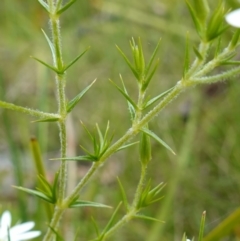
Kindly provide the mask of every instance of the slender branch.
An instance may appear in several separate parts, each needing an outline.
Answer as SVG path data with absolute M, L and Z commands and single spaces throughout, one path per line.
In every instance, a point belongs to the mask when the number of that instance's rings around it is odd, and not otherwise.
M 0 101 L 0 107 L 7 109 L 12 110 L 26 114 L 36 117 L 44 119 L 47 118 L 51 119 L 52 118 L 62 118 L 57 114 L 48 113 L 37 110 L 35 110 L 28 108 L 20 106 L 10 103 L 2 101 Z

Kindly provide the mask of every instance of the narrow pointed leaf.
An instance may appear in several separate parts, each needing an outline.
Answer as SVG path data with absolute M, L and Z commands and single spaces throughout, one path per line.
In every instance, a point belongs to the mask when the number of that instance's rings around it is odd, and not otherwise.
M 155 97 L 150 100 L 144 105 L 144 109 L 148 107 L 153 104 L 161 98 L 170 92 L 174 87 L 171 88 Z
M 60 172 L 59 171 L 55 173 L 54 180 L 52 188 L 52 197 L 54 202 L 58 201 L 57 200 L 58 188 L 58 184 L 59 176 Z
M 50 196 L 52 196 L 52 188 L 48 181 L 41 175 L 39 175 L 38 178 L 42 188 L 43 188 L 44 192 L 48 194 Z
M 69 204 L 69 208 L 85 207 L 91 207 L 106 208 L 113 208 L 111 207 L 110 206 L 99 203 L 88 201 L 76 200 L 78 201 L 76 201 L 70 205 Z
M 154 133 L 148 129 L 144 128 L 143 128 L 140 130 L 147 134 L 158 142 L 162 145 L 167 149 L 171 151 L 174 155 L 176 155 L 174 151 L 161 139 Z
M 143 132 L 142 131 L 141 135 L 139 147 L 139 154 L 141 163 L 143 166 L 147 166 L 147 165 L 151 159 L 152 158 L 151 151 L 151 143 L 150 136 L 147 134 Z
M 95 158 L 97 157 L 95 157 L 87 155 L 83 156 L 71 157 L 62 158 L 58 158 L 50 159 L 51 160 L 58 160 L 73 161 L 88 161 L 95 162 L 99 160 Z
M 50 197 L 43 193 L 42 192 L 30 189 L 21 187 L 13 186 L 15 188 L 22 191 L 27 193 L 38 197 L 50 203 L 54 203 L 52 199 Z
M 120 202 L 115 210 L 107 224 L 102 233 L 103 234 L 107 232 L 112 226 L 114 219 L 115 218 L 118 211 L 119 210 L 122 203 L 123 202 Z
M 63 6 L 62 8 L 57 11 L 57 14 L 60 14 L 67 10 L 70 6 L 76 2 L 76 0 L 72 0 L 70 1 Z
M 96 126 L 98 134 L 100 145 L 100 151 L 101 151 L 104 145 L 104 139 L 101 131 L 97 123 Z
M 59 121 L 59 118 L 43 118 L 45 119 L 41 119 L 33 121 L 32 122 L 32 123 L 43 122 L 55 122 Z
M 94 157 L 94 154 L 93 154 L 84 147 L 81 145 L 80 146 L 89 156 Z
M 200 23 L 196 13 L 195 11 L 188 1 L 188 0 L 185 1 L 186 3 L 192 18 L 198 34 L 199 34 L 200 37 L 204 37 L 202 35 L 202 28 L 201 23 Z
M 128 101 L 129 101 L 134 108 L 135 109 L 137 109 L 137 106 L 134 102 L 129 96 L 128 94 L 127 94 L 119 87 L 111 80 L 110 81 L 119 91 L 127 100 Z
M 123 202 L 124 205 L 127 211 L 129 210 L 129 202 L 128 204 L 126 193 L 119 178 L 117 176 L 117 180 L 121 191 Z
M 142 89 L 144 92 L 146 90 L 153 76 L 154 75 L 159 64 L 159 59 L 158 59 L 153 69 L 143 84 Z
M 32 56 L 29 56 L 34 59 L 48 68 L 52 70 L 56 73 L 58 74 L 62 74 L 62 72 L 58 70 L 58 69 L 53 66 L 52 66 L 37 58 Z
M 89 46 L 84 52 L 80 54 L 72 61 L 67 65 L 64 67 L 64 71 L 65 71 L 69 68 L 81 58 L 90 48 Z
M 128 107 L 130 114 L 131 120 L 134 120 L 135 116 L 135 110 L 132 104 L 128 101 L 127 100 Z M 128 93 L 123 80 L 121 75 L 120 74 L 120 79 L 122 83 L 124 91 L 126 94 L 127 96 L 128 94 Z
M 186 42 L 185 46 L 186 45 L 185 49 L 185 53 L 184 64 L 183 76 L 185 76 L 189 69 L 190 58 L 189 55 L 189 34 L 188 32 L 186 38 Z
M 154 50 L 154 51 L 151 57 L 148 66 L 147 64 L 145 75 L 147 76 L 150 70 L 155 57 L 158 51 L 160 44 L 161 38 L 158 42 L 158 43 L 155 49 Z
M 230 43 L 230 47 L 233 49 L 235 49 L 238 44 L 240 35 L 240 30 L 238 29 L 234 34 Z
M 137 142 L 131 143 L 123 146 L 117 149 L 116 152 L 127 148 L 140 143 L 139 142 L 138 140 Z
M 60 10 L 60 9 L 62 5 L 62 1 L 64 0 L 58 0 L 57 2 L 56 9 L 57 11 Z
M 165 223 L 165 222 L 152 217 L 147 216 L 139 214 L 134 215 L 135 218 L 138 218 L 147 220 L 154 221 L 158 222 Z
M 126 56 L 118 46 L 116 44 L 116 47 L 126 62 L 129 67 L 132 71 L 134 75 L 138 80 L 139 78 L 139 76 L 137 72 L 130 62 Z
M 108 120 L 107 125 L 104 136 L 103 141 L 105 143 L 107 143 L 107 138 L 110 126 L 110 124 Z
M 47 35 L 43 29 L 42 30 L 42 31 L 47 41 L 51 51 L 53 58 L 54 62 L 56 59 L 55 50 L 54 46 L 52 42 Z
M 144 75 L 145 67 L 145 61 L 143 51 L 140 36 L 138 40 L 139 56 L 139 70 L 141 75 Z
M 51 230 L 56 236 L 56 241 L 65 241 L 63 237 L 52 227 L 49 225 L 48 226 Z
M 77 104 L 86 93 L 92 86 L 96 81 L 96 78 L 94 81 L 83 90 L 74 98 L 70 101 L 68 103 L 66 108 L 68 113 L 71 112 L 71 111 Z
M 100 234 L 98 226 L 94 218 L 92 216 L 91 219 L 93 223 L 96 233 L 97 236 L 99 237 Z
M 38 1 L 47 12 L 49 12 L 49 7 L 47 3 L 43 0 L 38 0 Z
M 225 62 L 221 62 L 222 65 L 240 65 L 240 61 L 227 61 Z
M 87 128 L 81 120 L 80 122 L 86 132 L 89 136 L 92 141 L 93 141 L 94 137 L 93 136 Z
M 199 60 L 203 60 L 203 56 L 201 54 L 195 46 L 193 46 L 193 48 L 194 52 Z
M 202 241 L 203 239 L 204 233 L 205 221 L 206 215 L 206 211 L 204 211 L 202 215 L 200 226 L 199 234 L 198 241 Z

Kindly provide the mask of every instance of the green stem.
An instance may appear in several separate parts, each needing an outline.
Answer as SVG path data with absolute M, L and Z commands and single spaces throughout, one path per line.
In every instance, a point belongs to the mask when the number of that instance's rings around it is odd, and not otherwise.
M 129 210 L 126 215 L 125 214 L 121 220 L 120 220 L 110 229 L 103 235 L 102 241 L 106 240 L 108 237 L 118 229 L 124 225 L 128 222 L 135 217 L 135 216 L 139 211 L 139 209 L 137 207 L 139 201 L 141 197 L 142 192 L 144 187 L 144 182 L 145 182 L 147 166 L 143 165 L 141 165 L 141 175 L 136 192 L 130 209 Z
M 48 119 L 55 118 L 60 118 L 60 115 L 56 114 L 54 114 L 43 112 L 38 110 L 34 110 L 29 108 L 22 107 L 14 104 L 2 101 L 0 101 L 0 107 L 11 110 L 23 113 L 36 117 L 44 119 L 50 118 Z
M 67 113 L 66 108 L 65 85 L 66 85 L 65 73 L 62 75 L 56 75 L 56 81 L 57 89 L 58 111 L 61 118 L 58 125 L 59 129 L 59 134 L 61 150 L 61 158 L 66 157 L 66 120 Z M 53 59 L 54 65 L 58 70 L 62 70 L 64 65 L 62 57 L 60 24 L 59 16 L 55 14 L 55 9 L 56 3 L 54 0 L 50 0 L 49 3 L 51 13 L 50 14 L 50 24 L 52 32 L 52 36 L 54 48 L 54 54 Z M 58 199 L 50 225 L 52 229 L 56 230 L 59 224 L 62 215 L 66 208 L 63 201 L 65 196 L 67 179 L 67 165 L 66 161 L 62 160 L 60 165 L 59 186 Z M 53 239 L 53 232 L 49 227 L 43 241 L 49 241 Z
M 78 195 L 80 191 L 85 185 L 88 181 L 89 179 L 95 172 L 100 165 L 119 148 L 125 143 L 138 134 L 141 128 L 143 127 L 152 119 L 163 109 L 175 98 L 176 98 L 181 91 L 187 87 L 185 87 L 179 84 L 177 84 L 175 88 L 151 111 L 140 120 L 135 126 L 131 128 L 117 141 L 106 151 L 100 159 L 99 161 L 95 162 L 86 175 L 76 187 L 66 200 L 64 201 L 64 205 L 69 204 L 71 200 L 72 200 Z

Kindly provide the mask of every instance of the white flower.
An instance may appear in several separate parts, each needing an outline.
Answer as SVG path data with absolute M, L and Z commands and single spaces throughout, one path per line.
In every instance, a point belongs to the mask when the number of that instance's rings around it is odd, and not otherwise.
M 235 10 L 229 13 L 225 16 L 226 21 L 228 24 L 233 26 L 234 27 L 240 28 L 240 9 L 236 9 L 238 10 Z
M 8 238 L 10 238 L 10 241 L 21 241 L 31 239 L 36 237 L 40 235 L 42 233 L 39 231 L 29 231 L 34 227 L 35 223 L 33 222 L 28 222 L 16 225 L 12 227 L 11 226 L 11 215 L 9 211 L 5 211 L 2 215 L 0 219 L 0 241 L 8 241 Z M 9 236 L 11 237 L 8 237 L 8 229 L 9 231 Z

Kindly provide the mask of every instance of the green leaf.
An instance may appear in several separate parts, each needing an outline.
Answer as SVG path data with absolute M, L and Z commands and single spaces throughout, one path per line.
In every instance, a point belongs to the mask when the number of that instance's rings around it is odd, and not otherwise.
M 210 241 L 217 240 L 221 240 L 228 235 L 232 233 L 233 229 L 233 227 L 237 227 L 239 225 L 240 215 L 240 208 L 238 208 L 235 210 L 229 215 L 212 230 L 203 238 L 203 241 Z M 203 217 L 202 218 L 203 220 Z
M 224 61 L 226 62 L 221 62 L 221 65 L 240 65 L 240 61 Z
M 50 184 L 45 178 L 44 176 L 40 175 L 38 177 L 39 183 L 40 181 L 41 187 L 42 187 L 44 192 L 49 196 L 52 196 L 52 188 Z
M 59 121 L 59 118 L 42 118 L 44 119 L 40 119 L 38 120 L 32 121 L 32 123 L 45 122 L 55 122 Z
M 51 51 L 54 62 L 56 59 L 55 50 L 54 46 L 52 42 L 47 35 L 43 29 L 41 29 L 45 37 L 45 38 L 47 41 Z
M 54 158 L 49 160 L 57 160 L 72 161 L 86 161 L 95 162 L 99 160 L 97 159 L 96 158 L 96 157 L 88 155 L 83 155 L 85 156 L 68 157 L 62 158 Z
M 109 80 L 119 91 L 127 100 L 128 101 L 129 101 L 136 111 L 137 107 L 138 108 L 136 104 L 134 102 L 129 96 L 129 95 L 124 92 L 121 88 L 116 85 L 113 81 L 109 79 Z
M 130 40 L 130 44 L 132 52 L 132 53 L 134 60 L 135 65 L 135 69 L 138 74 L 138 78 L 137 78 L 139 81 L 141 73 L 140 72 L 140 68 L 139 53 L 139 48 L 135 43 L 134 38 L 132 38 L 131 42 Z
M 92 141 L 94 140 L 94 137 L 93 136 L 87 128 L 83 123 L 81 120 L 80 122 L 86 132 L 89 136 Z
M 101 151 L 104 145 L 104 139 L 101 131 L 97 123 L 96 126 L 96 127 L 98 134 L 100 146 L 99 151 Z
M 208 41 L 210 41 L 214 39 L 224 32 L 229 26 L 221 27 L 223 22 L 225 13 L 224 6 L 222 2 L 219 2 L 219 6 L 216 8 L 209 21 L 206 34 L 207 40 Z
M 162 145 L 167 149 L 171 151 L 174 155 L 176 155 L 174 151 L 161 139 L 154 133 L 148 129 L 144 128 L 142 128 L 141 131 L 147 134 L 158 142 Z
M 135 110 L 132 104 L 128 101 L 127 100 L 128 107 L 130 114 L 131 120 L 134 120 L 135 116 Z M 120 75 L 120 79 L 122 83 L 124 91 L 126 94 L 127 96 L 128 94 L 128 93 L 123 80 L 121 74 Z
M 145 67 L 145 61 L 143 51 L 140 37 L 139 36 L 138 41 L 139 57 L 138 56 L 139 60 L 139 73 L 142 75 L 144 75 Z
M 64 67 L 64 72 L 69 68 L 81 58 L 90 48 L 89 46 L 84 52 L 80 54 L 72 61 L 67 65 Z
M 112 227 L 114 219 L 115 218 L 118 211 L 119 210 L 122 203 L 123 202 L 120 202 L 115 210 L 107 224 L 102 233 L 103 235 Z
M 56 236 L 56 241 L 64 241 L 64 239 L 54 228 L 49 225 L 48 226 L 51 230 Z
M 123 203 L 127 211 L 129 210 L 129 202 L 128 204 L 126 193 L 121 182 L 119 178 L 117 176 L 117 179 L 121 192 L 123 200 Z
M 93 223 L 96 233 L 96 234 L 98 238 L 100 234 L 98 226 L 94 218 L 92 216 L 91 219 Z
M 63 6 L 62 8 L 57 11 L 57 14 L 60 14 L 67 10 L 70 6 L 76 2 L 76 0 L 72 0 L 70 1 Z
M 229 45 L 231 49 L 235 49 L 237 46 L 239 42 L 240 30 L 239 28 L 234 34 L 231 41 Z
M 194 52 L 199 60 L 203 60 L 203 56 L 201 54 L 195 46 L 193 46 L 193 48 Z
M 69 204 L 69 208 L 85 207 L 91 207 L 106 208 L 113 208 L 111 207 L 110 206 L 99 203 L 88 201 L 76 200 L 75 202 L 70 205 Z
M 119 151 L 127 148 L 137 144 L 140 142 L 138 140 L 137 142 L 131 143 L 123 146 L 117 149 L 116 152 L 118 152 Z
M 56 203 L 58 194 L 58 183 L 60 171 L 59 171 L 55 173 L 54 180 L 52 188 L 52 198 L 55 203 Z
M 153 104 L 161 98 L 167 94 L 172 90 L 175 88 L 173 87 L 171 88 L 155 97 L 148 101 L 146 102 L 148 103 L 144 104 L 144 109 L 148 107 Z
M 208 5 L 208 1 L 206 0 L 194 0 L 195 8 L 197 10 L 196 13 L 198 16 L 199 22 L 200 20 L 203 26 L 206 25 L 206 21 L 208 17 L 210 10 Z
M 50 203 L 54 203 L 51 197 L 50 197 L 43 193 L 42 192 L 30 189 L 21 187 L 13 186 L 15 188 L 19 190 L 23 191 L 27 193 L 38 197 Z
M 47 3 L 43 0 L 38 0 L 38 1 L 47 12 L 49 12 L 49 7 Z
M 165 223 L 164 221 L 151 217 L 145 215 L 137 214 L 133 216 L 136 218 L 138 218 L 147 220 L 154 221 L 158 222 Z
M 142 131 L 140 141 L 139 152 L 141 164 L 143 164 L 145 166 L 148 164 L 152 157 L 151 154 L 151 145 L 150 136 L 147 134 L 143 132 Z
M 206 211 L 204 211 L 202 215 L 200 227 L 198 241 L 202 241 L 203 239 L 204 233 L 205 221 L 206 215 Z
M 56 11 L 60 10 L 60 9 L 62 5 L 62 1 L 64 0 L 58 0 L 57 3 L 56 7 Z
M 147 88 L 153 76 L 154 75 L 159 64 L 159 58 L 156 62 L 156 63 L 153 69 L 149 75 L 144 82 L 142 86 L 142 91 L 145 91 Z
M 198 34 L 199 34 L 200 38 L 204 37 L 203 36 L 202 27 L 202 25 L 199 20 L 196 12 L 193 8 L 188 1 L 189 0 L 184 1 L 186 2 L 188 8 L 194 23 L 196 29 Z
M 154 51 L 147 66 L 145 71 L 145 75 L 147 76 L 150 70 L 155 57 L 158 51 L 160 44 L 161 38 L 158 42 L 158 43 L 155 49 L 154 50 Z
M 77 104 L 85 94 L 92 86 L 96 81 L 96 78 L 94 81 L 83 90 L 74 98 L 70 101 L 68 103 L 66 108 L 67 112 L 67 113 L 71 112 L 71 111 Z
M 136 78 L 139 79 L 139 76 L 137 72 L 130 62 L 126 56 L 118 46 L 116 44 L 116 47 L 122 56 L 129 67 L 133 73 Z
M 53 66 L 52 66 L 37 58 L 32 56 L 29 56 L 34 59 L 48 68 L 52 70 L 56 73 L 58 74 L 62 74 L 62 72 L 58 70 L 58 69 Z
M 186 42 L 185 46 L 186 44 L 185 51 L 184 66 L 183 74 L 184 78 L 187 73 L 189 69 L 190 58 L 189 55 L 189 33 L 187 33 L 186 38 Z

